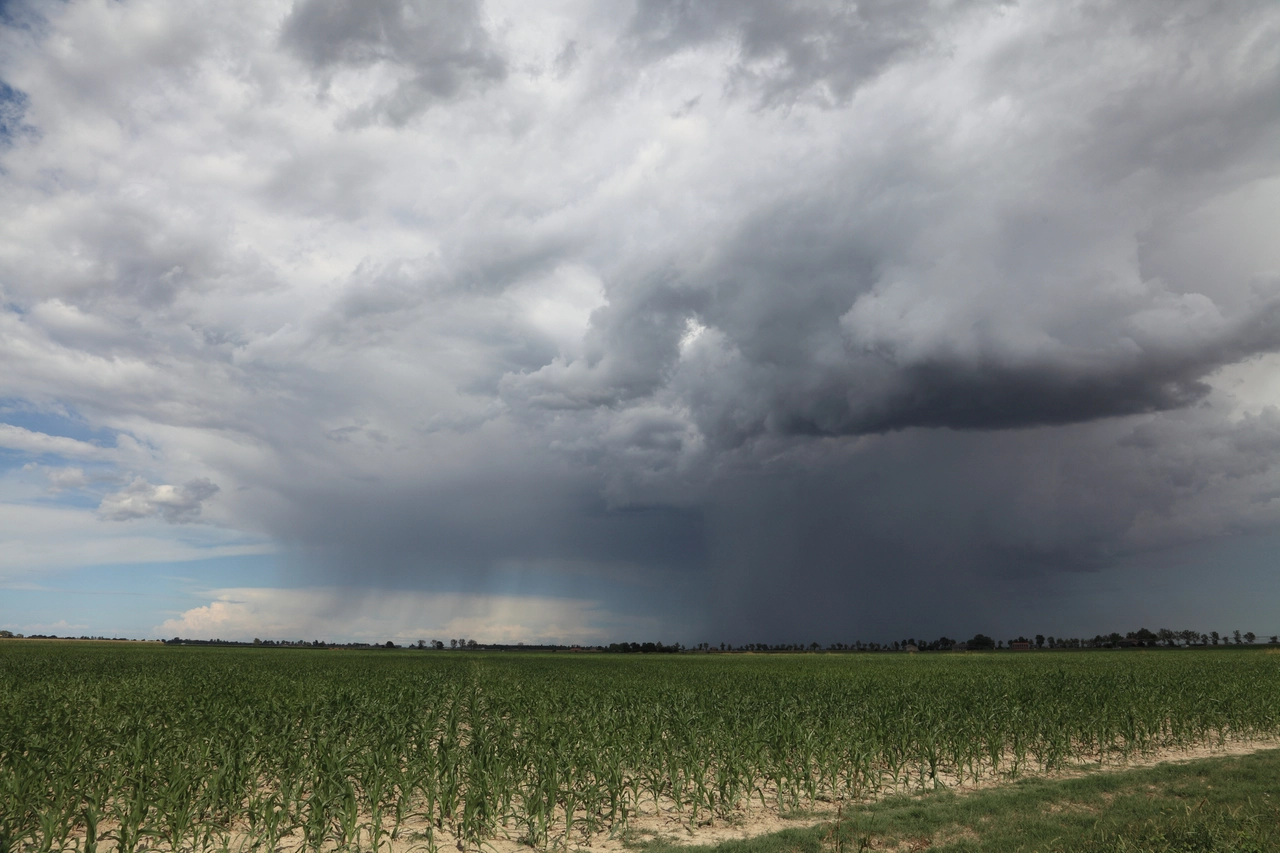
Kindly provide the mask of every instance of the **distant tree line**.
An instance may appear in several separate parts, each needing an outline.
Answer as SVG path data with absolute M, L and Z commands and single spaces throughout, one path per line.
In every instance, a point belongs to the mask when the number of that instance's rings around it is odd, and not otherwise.
M 0 639 L 47 639 L 125 642 L 142 642 L 133 638 L 83 635 L 75 637 L 69 636 L 60 636 L 52 634 L 34 634 L 26 635 L 5 630 L 0 630 Z
M 631 642 L 627 643 L 611 643 L 602 650 L 615 653 L 670 654 L 677 653 L 685 649 L 679 643 L 668 645 L 659 642 L 646 642 L 642 643 Z
M 266 640 L 240 641 L 217 638 L 201 639 L 176 637 L 160 641 L 168 645 L 224 646 L 329 649 L 400 649 L 444 651 L 552 651 L 642 654 L 777 652 L 878 652 L 980 650 L 1107 649 L 1133 647 L 1182 647 L 1241 646 L 1255 644 L 1260 638 L 1252 632 L 1232 631 L 1228 633 L 1162 629 L 1155 632 L 1142 628 L 1122 635 L 1115 632 L 1090 638 L 1061 638 L 1038 634 L 1031 638 L 1023 636 L 999 641 L 980 633 L 961 642 L 944 636 L 934 640 L 903 639 L 890 642 L 835 642 L 824 646 L 818 642 L 782 644 L 750 643 L 740 645 L 700 643 L 690 649 L 679 643 L 645 642 L 617 642 L 606 645 L 514 644 L 481 643 L 474 639 L 456 638 L 448 640 L 421 640 L 402 646 L 390 640 L 383 643 L 332 643 L 321 640 Z M 63 637 L 50 634 L 31 634 L 25 639 L 129 640 L 97 636 Z M 0 629 L 0 638 L 24 638 L 23 634 Z M 1271 635 L 1266 642 L 1280 645 L 1280 636 Z
M 1007 640 L 998 640 L 980 633 L 967 640 L 959 641 L 944 636 L 932 641 L 909 638 L 886 643 L 872 642 L 831 643 L 824 647 L 816 642 L 805 644 L 777 644 L 751 643 L 738 645 L 701 643 L 694 647 L 694 651 L 713 652 L 815 652 L 819 650 L 844 652 L 987 650 L 1052 649 L 1093 649 L 1139 647 L 1180 647 L 1254 644 L 1260 638 L 1252 632 L 1232 631 L 1230 636 L 1216 632 L 1176 631 L 1164 629 L 1154 632 L 1144 628 L 1124 634 L 1114 633 L 1087 638 L 1057 638 L 1038 634 L 1031 638 L 1021 636 Z M 1267 642 L 1280 645 L 1280 635 L 1271 635 Z
M 1228 636 L 1215 631 L 1206 634 L 1191 630 L 1176 631 L 1165 628 L 1153 632 L 1145 627 L 1122 635 L 1114 632 L 1107 635 L 1096 635 L 1092 639 L 1074 638 L 1058 638 L 1037 634 L 1032 641 L 1024 637 L 1009 641 L 1010 648 L 1015 643 L 1034 643 L 1036 648 L 1060 649 L 1138 647 L 1180 647 L 1254 644 L 1258 638 L 1255 633 L 1236 630 Z M 1280 637 L 1274 635 L 1269 638 L 1270 644 L 1280 642 Z

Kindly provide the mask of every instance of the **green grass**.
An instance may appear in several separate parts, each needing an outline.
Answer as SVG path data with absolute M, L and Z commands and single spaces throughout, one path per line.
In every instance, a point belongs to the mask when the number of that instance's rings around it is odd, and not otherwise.
M 1059 768 L 1085 757 L 1104 758 L 1280 731 L 1280 654 L 1211 651 L 1017 655 L 632 656 L 368 651 L 317 651 L 20 641 L 0 641 L 0 853 L 45 853 L 72 843 L 89 853 L 98 840 L 116 849 L 217 849 L 232 833 L 251 848 L 269 850 L 287 836 L 311 851 L 381 848 L 387 839 L 419 832 L 426 848 L 453 838 L 474 849 L 499 833 L 522 837 L 537 847 L 570 846 L 627 831 L 636 810 L 658 802 L 685 823 L 729 818 L 745 803 L 786 811 L 809 808 L 820 798 L 858 800 L 892 787 L 928 790 L 948 780 L 1000 777 Z
M 901 797 L 851 808 L 842 821 L 710 847 L 678 847 L 657 841 L 636 846 L 643 853 L 856 853 L 865 850 L 928 850 L 932 853 L 1049 853 L 1076 851 L 1087 853 L 1260 853 L 1280 850 L 1280 749 L 1243 756 L 1223 757 L 1121 772 L 1095 772 L 1081 778 L 1062 780 L 1027 779 L 997 788 L 957 795 L 948 791 Z

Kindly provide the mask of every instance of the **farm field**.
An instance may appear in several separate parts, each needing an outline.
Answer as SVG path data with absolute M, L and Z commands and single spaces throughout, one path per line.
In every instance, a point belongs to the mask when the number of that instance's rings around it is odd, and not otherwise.
M 1272 853 L 1280 849 L 1280 750 L 1272 749 L 1241 756 L 1219 757 L 1119 771 L 1088 772 L 1068 778 L 1025 777 L 1014 782 L 957 795 L 949 789 L 892 797 L 846 810 L 841 820 L 708 847 L 677 846 L 659 841 L 645 845 L 644 853 L 838 853 L 881 851 L 945 853 Z
M 1139 754 L 1280 735 L 1280 656 L 1252 649 L 1013 654 L 644 656 L 396 651 L 323 651 L 170 647 L 136 644 L 46 643 L 24 640 L 0 643 L 0 853 L 53 850 L 360 850 L 531 845 L 539 848 L 615 844 L 656 820 L 687 828 L 741 822 L 746 814 L 813 812 L 901 791 L 927 790 L 1126 759 Z

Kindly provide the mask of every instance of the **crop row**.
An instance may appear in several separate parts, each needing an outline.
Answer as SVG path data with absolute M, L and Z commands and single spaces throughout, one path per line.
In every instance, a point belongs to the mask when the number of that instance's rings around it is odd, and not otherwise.
M 502 832 L 538 847 L 622 831 L 641 808 L 668 810 L 692 822 L 754 805 L 787 808 L 808 800 L 866 798 L 886 786 L 930 786 L 1153 749 L 1280 732 L 1280 657 L 1251 651 L 870 658 L 841 656 L 620 658 L 607 656 L 351 653 L 0 643 L 0 853 L 54 850 L 218 849 L 234 835 L 245 846 L 271 851 L 287 839 L 309 850 L 377 849 L 408 834 L 429 850 L 444 836 L 475 846 Z

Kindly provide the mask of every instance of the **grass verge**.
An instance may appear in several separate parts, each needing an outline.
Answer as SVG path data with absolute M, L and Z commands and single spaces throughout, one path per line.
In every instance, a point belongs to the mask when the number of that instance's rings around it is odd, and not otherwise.
M 863 851 L 932 851 L 936 853 L 1076 853 L 1258 853 L 1280 851 L 1280 750 L 1269 750 L 1248 755 L 1207 759 L 1120 772 L 1099 772 L 1063 780 L 1027 779 L 1006 786 L 960 795 L 947 791 L 895 798 L 849 808 L 838 822 L 706 847 L 679 846 L 656 840 L 636 846 L 643 853 L 859 853 Z

